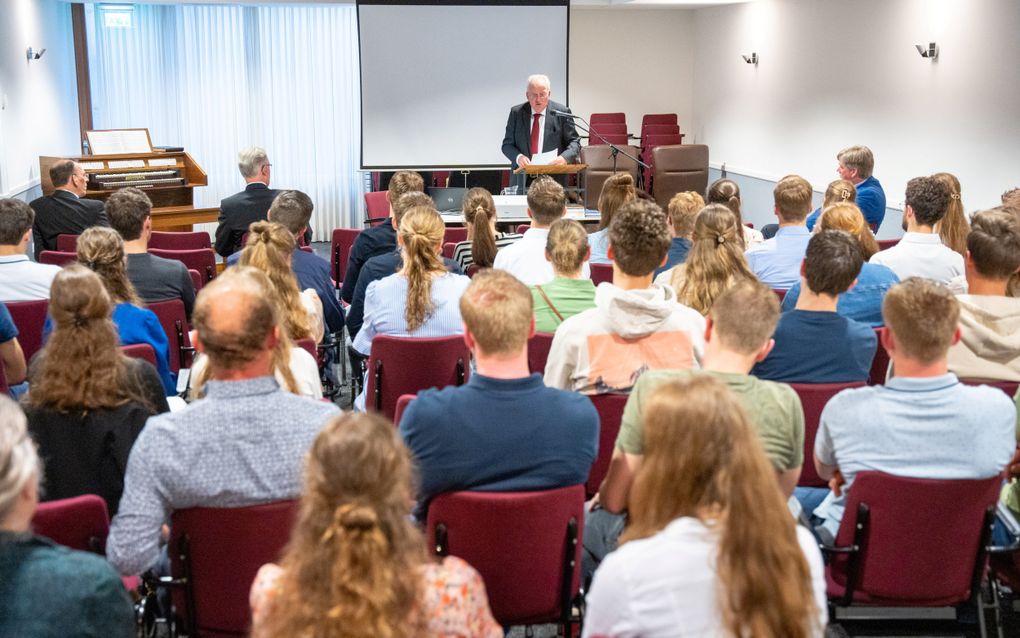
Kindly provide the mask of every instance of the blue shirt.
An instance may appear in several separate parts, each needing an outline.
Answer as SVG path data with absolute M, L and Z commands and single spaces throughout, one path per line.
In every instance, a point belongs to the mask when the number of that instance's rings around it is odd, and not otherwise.
M 769 356 L 754 366 L 750 374 L 763 379 L 791 383 L 840 383 L 864 381 L 868 378 L 877 343 L 876 333 L 868 325 L 851 320 L 834 312 L 807 311 L 794 309 L 781 315 L 774 334 L 775 345 Z
M 856 203 L 873 231 L 877 231 L 883 221 L 886 210 L 886 198 L 883 188 L 877 179 L 871 176 L 856 186 Z M 807 217 L 807 228 L 812 231 L 821 213 L 821 208 L 817 208 Z
M 0 303 L 0 343 L 5 343 L 17 337 L 19 333 L 10 313 L 5 304 Z
M 889 267 L 876 264 L 864 263 L 858 276 L 856 285 L 838 297 L 837 314 L 874 327 L 883 327 L 882 305 L 886 291 L 900 281 L 898 277 Z M 786 293 L 781 306 L 784 312 L 794 309 L 801 290 L 801 282 L 799 281 Z
M 396 231 L 389 221 L 360 232 L 352 247 L 341 291 L 341 299 L 350 303 L 353 297 L 354 290 L 362 267 L 371 257 L 391 252 L 397 248 Z
M 692 243 L 689 239 L 678 237 L 672 239 L 667 258 L 666 264 L 655 270 L 655 277 L 660 274 L 685 261 L 689 252 Z
M 811 234 L 805 226 L 787 226 L 779 228 L 775 236 L 747 250 L 745 254 L 749 267 L 762 283 L 774 289 L 788 290 L 799 281 L 801 266 Z
M 588 264 L 608 264 L 612 263 L 608 256 L 609 239 L 608 236 L 608 227 L 592 233 L 588 235 L 588 243 L 591 249 L 591 253 Z
M 423 515 L 429 499 L 440 493 L 459 490 L 488 491 L 523 491 L 555 488 L 584 483 L 597 453 L 599 434 L 599 416 L 589 399 L 581 394 L 545 387 L 540 373 L 523 378 L 499 379 L 474 374 L 464 386 L 423 390 L 408 406 L 399 425 L 401 434 L 416 461 L 421 477 L 419 514 Z

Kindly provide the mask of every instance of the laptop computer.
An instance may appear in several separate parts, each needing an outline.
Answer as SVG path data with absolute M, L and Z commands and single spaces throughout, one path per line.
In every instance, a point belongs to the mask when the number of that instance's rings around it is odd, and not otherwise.
M 468 189 L 460 187 L 429 187 L 428 192 L 435 203 L 436 207 L 439 212 L 461 212 L 464 197 Z

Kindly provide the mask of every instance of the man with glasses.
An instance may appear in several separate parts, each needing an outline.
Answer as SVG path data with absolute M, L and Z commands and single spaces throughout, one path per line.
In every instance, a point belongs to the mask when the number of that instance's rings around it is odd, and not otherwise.
M 80 235 L 84 230 L 93 226 L 109 226 L 103 203 L 95 200 L 84 199 L 87 189 L 88 176 L 80 164 L 70 159 L 63 159 L 54 163 L 49 170 L 50 181 L 55 189 L 53 193 L 33 200 L 30 205 L 35 214 L 33 229 L 34 254 L 36 261 L 43 250 L 57 250 L 57 236 L 61 234 Z
M 543 152 L 556 151 L 559 155 L 549 163 L 556 164 L 573 163 L 580 153 L 580 138 L 570 117 L 556 116 L 554 112 L 571 113 L 566 106 L 550 100 L 551 88 L 549 77 L 543 75 L 533 75 L 528 78 L 526 93 L 527 102 L 513 107 L 510 111 L 501 151 L 512 162 L 512 169 L 528 166 L 532 161 L 533 156 Z

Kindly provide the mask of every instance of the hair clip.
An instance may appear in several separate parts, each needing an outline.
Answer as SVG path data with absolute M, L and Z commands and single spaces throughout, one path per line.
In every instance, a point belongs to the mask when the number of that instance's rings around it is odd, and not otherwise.
M 717 237 L 717 244 L 721 244 L 725 243 L 725 237 L 721 235 L 720 235 L 718 236 Z
M 841 198 L 843 201 L 847 201 L 850 197 L 850 192 L 849 190 L 845 188 L 841 190 Z
M 961 198 L 960 194 L 958 193 L 952 193 L 951 195 L 951 199 L 956 200 L 960 200 Z

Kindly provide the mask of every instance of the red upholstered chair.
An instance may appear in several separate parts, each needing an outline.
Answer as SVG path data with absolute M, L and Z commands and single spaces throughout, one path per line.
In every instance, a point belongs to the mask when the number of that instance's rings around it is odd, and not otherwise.
M 432 185 L 436 187 L 445 187 L 448 185 L 451 172 L 449 171 L 432 171 Z
M 590 400 L 598 412 L 600 420 L 598 453 L 589 473 L 586 483 L 586 498 L 590 498 L 596 494 L 607 473 L 621 424 L 622 416 L 628 397 L 624 394 L 590 395 Z
M 494 618 L 504 626 L 553 622 L 561 623 L 568 637 L 572 635 L 569 620 L 571 603 L 579 588 L 581 543 L 584 518 L 584 490 L 582 484 L 563 488 L 543 491 L 504 493 L 484 492 L 456 492 L 438 495 L 429 504 L 426 528 L 428 546 L 442 556 L 451 555 L 464 559 L 482 575 Z
M 815 469 L 813 458 L 814 458 L 815 441 L 822 411 L 829 400 L 836 394 L 846 389 L 865 386 L 861 381 L 852 383 L 802 384 L 789 384 L 799 396 L 803 408 L 805 420 L 804 431 L 804 458 L 798 486 L 807 487 L 827 487 L 829 483 L 819 477 Z
M 380 335 L 373 338 L 368 363 L 368 377 L 366 389 L 366 406 L 389 419 L 393 419 L 398 398 L 403 395 L 434 387 L 442 388 L 451 385 L 462 385 L 469 375 L 470 352 L 465 343 L 462 335 L 433 338 L 417 338 Z
M 399 397 L 396 404 L 394 416 L 394 425 L 398 427 L 402 418 L 403 414 L 410 402 L 416 398 L 416 394 L 404 394 Z
M 682 144 L 682 137 L 679 133 L 673 134 L 650 134 L 642 135 L 642 149 L 640 155 L 640 159 L 648 165 L 643 174 L 643 184 L 646 191 L 651 191 L 651 180 L 655 168 L 654 149 L 660 146 L 674 145 L 678 145 Z
M 674 124 L 678 124 L 678 117 L 676 113 L 661 113 L 659 114 L 645 114 L 642 118 L 642 129 L 649 125 Z
M 206 232 L 174 232 L 152 231 L 149 242 L 148 247 L 165 250 L 186 250 L 211 249 L 210 235 Z
M 900 240 L 899 238 L 895 239 L 876 240 L 880 250 L 885 250 L 894 246 L 898 244 Z
M 868 385 L 884 385 L 887 375 L 890 362 L 890 358 L 888 353 L 882 345 L 881 336 L 881 332 L 884 328 L 875 328 L 877 342 L 877 346 L 868 380 Z
M 77 260 L 77 256 L 76 252 L 68 252 L 43 250 L 39 255 L 38 262 L 44 264 L 63 266 L 66 264 L 73 263 Z
M 442 253 L 444 258 L 451 259 L 453 258 L 455 250 L 457 243 L 448 241 L 443 244 L 443 248 Z
M 590 266 L 591 278 L 596 286 L 603 282 L 607 282 L 611 283 L 613 279 L 613 268 L 612 264 L 598 264 L 592 263 Z
M 466 227 L 457 227 L 447 226 L 444 235 L 444 242 L 451 242 L 456 243 L 468 240 L 468 231 Z
M 151 345 L 147 344 L 131 344 L 133 345 L 121 346 L 121 352 L 126 356 L 141 359 L 148 362 L 154 367 L 157 365 L 156 355 Z
M 1020 387 L 1020 382 L 1016 381 L 1012 381 L 978 378 L 960 378 L 961 382 L 967 385 L 975 386 L 980 385 L 986 385 L 1000 389 L 1012 399 L 1017 393 L 1018 387 Z
M 536 332 L 528 341 L 528 363 L 530 372 L 544 375 L 544 371 L 554 335 L 553 333 L 548 333 Z
M 297 501 L 280 501 L 261 505 L 239 508 L 194 508 L 174 511 L 171 521 L 170 549 L 173 598 L 176 613 L 184 619 L 186 635 L 215 636 L 248 636 L 251 620 L 248 594 L 258 569 L 264 564 L 278 561 L 290 534 L 297 511 Z
M 872 471 L 858 472 L 848 493 L 845 511 L 833 548 L 822 547 L 831 557 L 826 572 L 831 618 L 835 618 L 835 607 L 866 606 L 931 608 L 952 606 L 965 603 L 977 605 L 981 635 L 985 635 L 984 618 L 980 606 L 980 590 L 994 510 L 1001 485 L 1000 476 L 970 480 L 937 480 L 900 477 Z
M 478 265 L 473 263 L 468 266 L 465 273 L 469 278 L 473 278 L 482 268 Z
M 782 289 L 772 289 L 772 292 L 778 297 L 780 302 L 784 300 L 788 290 Z
M 624 145 L 628 144 L 627 125 L 624 123 L 606 123 L 602 124 L 592 124 L 588 137 L 588 145 L 597 145 L 609 143 L 620 145 Z
M 519 224 L 516 228 L 516 233 L 519 234 L 523 234 L 532 227 L 531 226 L 530 224 Z
M 203 286 L 204 282 L 201 274 L 196 270 L 188 268 L 188 272 L 191 279 L 194 291 L 196 294 L 200 291 Z
M 588 122 L 593 126 L 605 123 L 619 123 L 626 124 L 626 115 L 622 112 L 614 112 L 610 113 L 592 113 Z
M 34 532 L 51 540 L 58 544 L 77 550 L 104 554 L 106 540 L 109 530 L 109 516 L 105 501 L 97 495 L 89 494 L 71 498 L 39 503 L 32 520 L 32 527 Z
M 317 345 L 313 339 L 309 338 L 301 339 L 296 341 L 296 345 L 302 348 L 314 357 L 317 357 Z
M 76 252 L 78 235 L 74 234 L 60 234 L 57 236 L 56 249 L 60 252 Z
M 373 192 L 365 192 L 364 197 L 366 208 L 366 216 L 365 223 L 371 226 L 375 226 L 387 220 L 389 215 L 389 208 L 388 191 L 377 191 Z
M 177 250 L 170 250 L 156 249 L 150 247 L 147 251 L 151 254 L 168 259 L 180 261 L 189 269 L 197 270 L 203 277 L 206 282 L 211 281 L 216 275 L 216 253 L 211 249 Z
M 189 328 L 186 317 L 183 302 L 178 299 L 151 303 L 146 306 L 155 313 L 168 338 L 169 344 L 169 351 L 168 364 L 171 371 L 177 373 L 181 367 L 190 367 L 192 357 L 194 350 L 190 343 Z
M 346 272 L 350 255 L 351 249 L 361 231 L 360 229 L 353 229 L 339 228 L 332 231 L 331 242 L 331 275 L 338 290 L 342 282 Z
M 641 136 L 643 141 L 648 135 L 675 135 L 681 133 L 678 124 L 649 124 L 642 127 Z
M 12 317 L 13 321 L 18 329 L 18 341 L 22 348 L 26 362 L 43 346 L 43 329 L 48 310 L 48 300 L 34 300 L 32 301 L 24 301 L 6 302 L 5 304 Z

